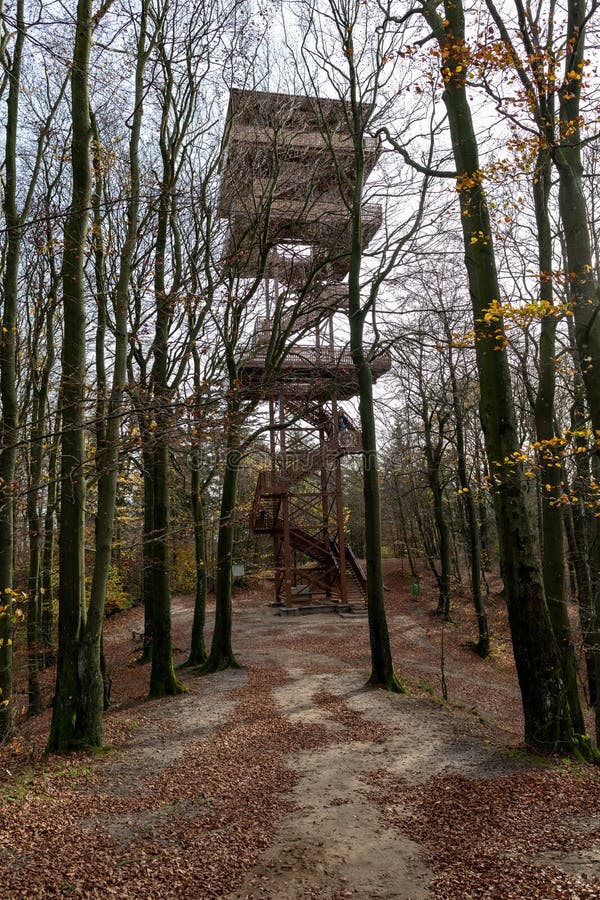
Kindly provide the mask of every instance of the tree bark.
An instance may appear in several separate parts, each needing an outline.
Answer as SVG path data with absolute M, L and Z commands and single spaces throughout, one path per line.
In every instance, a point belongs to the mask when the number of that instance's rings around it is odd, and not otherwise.
M 210 653 L 201 670 L 203 675 L 229 668 L 239 668 L 232 647 L 232 568 L 234 544 L 235 514 L 240 457 L 238 425 L 236 420 L 238 411 L 235 403 L 230 403 L 229 407 L 225 471 L 223 478 L 217 547 L 216 570 L 216 598 L 215 621 Z
M 41 698 L 39 672 L 43 667 L 43 656 L 42 647 L 43 635 L 41 559 L 42 555 L 42 519 L 39 507 L 43 454 L 43 436 L 50 375 L 54 362 L 53 319 L 56 300 L 52 289 L 45 314 L 46 340 L 46 357 L 42 366 L 38 367 L 36 348 L 32 348 L 34 358 L 32 419 L 30 440 L 31 444 L 28 485 L 27 508 L 27 518 L 29 534 L 29 558 L 27 624 L 28 662 L 28 715 L 35 715 L 41 711 Z
M 153 450 L 153 534 L 150 546 L 151 564 L 151 588 L 152 652 L 149 696 L 153 698 L 184 693 L 184 688 L 175 675 L 172 648 L 169 576 L 169 453 L 164 423 L 159 427 L 155 446 Z
M 203 665 L 207 660 L 208 656 L 204 636 L 206 609 L 207 579 L 206 568 L 206 538 L 204 524 L 204 513 L 202 497 L 202 477 L 199 465 L 199 454 L 195 454 L 191 475 L 191 486 L 190 499 L 192 514 L 194 541 L 195 567 L 195 597 L 190 652 L 185 666 Z
M 585 503 L 585 498 L 589 496 L 591 479 L 589 453 L 589 441 L 587 435 L 587 417 L 585 405 L 585 392 L 581 371 L 579 355 L 575 346 L 573 352 L 574 369 L 572 390 L 573 394 L 570 417 L 570 428 L 574 435 L 575 455 L 575 475 L 572 485 L 572 492 L 577 499 L 571 499 L 570 509 L 573 523 L 574 543 L 572 558 L 576 579 L 579 614 L 584 649 L 589 696 L 591 705 L 597 706 L 596 658 L 600 658 L 600 636 L 596 619 L 594 597 L 593 557 L 594 537 L 596 522 Z M 570 318 L 569 323 L 569 336 L 574 343 L 574 329 Z
M 437 577 L 439 592 L 436 615 L 446 621 L 450 621 L 450 572 L 451 568 L 450 533 L 444 506 L 443 490 L 440 475 L 440 469 L 443 440 L 443 425 L 441 420 L 438 421 L 439 431 L 437 444 L 434 448 L 432 437 L 432 417 L 424 397 L 421 415 L 425 431 L 425 452 L 427 467 L 427 478 L 432 495 L 433 503 L 434 520 L 438 535 L 439 547 L 440 571 Z
M 445 328 L 449 346 L 449 365 L 456 436 L 457 469 L 468 526 L 470 554 L 470 572 L 472 596 L 478 627 L 478 639 L 476 650 L 481 658 L 486 658 L 490 651 L 489 629 L 485 602 L 481 590 L 481 577 L 482 559 L 480 529 L 478 522 L 477 509 L 467 474 L 466 455 L 464 433 L 463 408 L 460 397 L 455 364 L 452 353 L 450 328 Z
M 46 506 L 44 518 L 44 538 L 41 571 L 42 608 L 41 612 L 42 620 L 41 630 L 44 647 L 44 668 L 53 662 L 54 593 L 53 574 L 55 544 L 55 526 L 58 497 L 57 465 L 62 413 L 62 402 L 59 395 L 52 440 L 48 461 L 48 486 L 46 498 Z
M 563 494 L 563 470 L 553 449 L 556 433 L 555 429 L 556 331 L 556 316 L 552 310 L 542 317 L 539 350 L 539 380 L 534 412 L 537 439 L 542 445 L 539 455 L 542 489 L 541 518 L 542 542 L 542 569 L 545 594 L 561 661 L 564 681 L 574 730 L 578 734 L 585 734 L 585 725 L 579 697 L 576 657 L 567 606 L 567 588 L 565 568 L 565 546 L 563 520 L 560 502 Z M 542 302 L 553 307 L 553 285 L 552 236 L 548 204 L 551 186 L 551 160 L 547 150 L 541 149 L 538 154 L 533 186 L 537 229 L 540 279 L 539 296 Z
M 565 55 L 564 84 L 560 92 L 560 142 L 554 152 L 554 160 L 559 176 L 559 207 L 563 228 L 574 316 L 577 347 L 582 364 L 582 375 L 594 430 L 600 434 L 600 296 L 594 270 L 586 201 L 583 190 L 583 168 L 581 156 L 580 111 L 581 88 L 585 51 L 586 0 L 568 0 L 567 51 Z
M 85 486 L 84 403 L 86 354 L 85 331 L 84 260 L 91 192 L 88 76 L 92 31 L 92 15 L 91 0 L 78 0 L 75 42 L 71 80 L 72 125 L 71 165 L 72 169 L 72 199 L 65 227 L 62 283 L 64 318 L 61 391 L 63 404 L 62 415 L 61 494 L 59 551 L 59 632 L 57 674 L 51 729 L 48 744 L 48 752 L 66 752 L 79 744 L 78 726 L 79 688 L 79 643 L 85 620 Z
M 152 595 L 153 591 L 152 576 L 152 544 L 154 528 L 154 485 L 153 456 L 151 444 L 153 438 L 145 414 L 140 415 L 140 433 L 142 437 L 143 477 L 143 494 L 144 500 L 143 529 L 142 566 L 142 595 L 144 607 L 144 631 L 141 664 L 150 661 L 152 653 Z

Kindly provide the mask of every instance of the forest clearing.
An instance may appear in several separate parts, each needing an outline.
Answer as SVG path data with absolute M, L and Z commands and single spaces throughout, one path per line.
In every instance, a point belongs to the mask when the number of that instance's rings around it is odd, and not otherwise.
M 50 710 L 23 722 L 2 761 L 1 814 L 1 897 L 271 898 L 452 898 L 597 897 L 600 891 L 600 779 L 597 769 L 529 754 L 522 749 L 520 704 L 502 600 L 492 593 L 489 603 L 494 652 L 484 661 L 467 646 L 474 636 L 469 609 L 460 601 L 454 612 L 456 624 L 443 626 L 433 615 L 433 585 L 425 578 L 420 599 L 412 599 L 410 577 L 398 561 L 387 560 L 385 570 L 391 636 L 410 692 L 404 697 L 365 687 L 369 659 L 366 617 L 342 618 L 332 613 L 283 618 L 267 603 L 271 585 L 256 579 L 251 587 L 236 590 L 234 642 L 243 668 L 200 678 L 187 669 L 187 695 L 155 701 L 146 700 L 147 666 L 131 665 L 142 612 L 138 607 L 119 614 L 107 622 L 106 643 L 113 702 L 105 722 L 110 752 L 41 759 Z M 174 641 L 180 661 L 186 655 L 193 607 L 192 598 L 177 596 L 173 603 Z M 447 704 L 440 697 L 440 632 L 445 627 Z

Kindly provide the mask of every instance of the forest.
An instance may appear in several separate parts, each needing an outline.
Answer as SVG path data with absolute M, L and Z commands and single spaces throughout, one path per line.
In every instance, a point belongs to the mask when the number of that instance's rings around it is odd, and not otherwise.
M 399 560 L 411 602 L 427 607 L 436 636 L 445 701 L 444 638 L 466 616 L 471 664 L 490 665 L 502 648 L 495 623 L 501 603 L 520 702 L 520 740 L 535 753 L 592 764 L 600 759 L 600 295 L 598 3 L 594 0 L 405 0 L 76 0 L 0 0 L 1 197 L 0 250 L 0 745 L 9 757 L 25 724 L 47 713 L 42 749 L 50 756 L 106 748 L 106 716 L 119 698 L 104 635 L 136 609 L 134 667 L 150 700 L 185 694 L 188 674 L 217 686 L 247 663 L 235 641 L 242 594 L 259 584 L 263 606 L 279 591 L 300 597 L 294 565 L 310 579 L 309 550 L 284 516 L 279 545 L 268 538 L 278 465 L 312 517 L 324 517 L 325 549 L 342 585 L 364 582 L 363 683 L 410 696 L 401 634 L 391 641 L 385 599 L 394 595 L 390 563 Z M 327 497 L 325 463 L 335 465 L 338 541 L 301 476 L 312 472 Z M 181 596 L 191 598 L 189 630 L 182 638 L 172 603 Z M 303 365 L 303 388 L 291 401 L 291 371 Z M 303 445 L 310 463 L 287 462 Z M 290 616 L 285 633 L 308 627 Z

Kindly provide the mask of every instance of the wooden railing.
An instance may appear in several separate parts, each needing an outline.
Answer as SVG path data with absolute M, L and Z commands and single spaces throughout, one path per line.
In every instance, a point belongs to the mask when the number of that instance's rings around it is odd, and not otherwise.
M 313 346 L 296 345 L 293 349 L 286 353 L 281 367 L 283 371 L 290 369 L 321 369 L 334 370 L 338 368 L 350 368 L 354 366 L 350 350 L 335 348 L 317 348 Z M 391 368 L 391 353 L 383 352 L 374 358 L 370 364 L 372 372 L 376 375 L 384 374 Z M 266 365 L 268 353 L 259 351 L 252 355 L 247 365 L 254 366 Z

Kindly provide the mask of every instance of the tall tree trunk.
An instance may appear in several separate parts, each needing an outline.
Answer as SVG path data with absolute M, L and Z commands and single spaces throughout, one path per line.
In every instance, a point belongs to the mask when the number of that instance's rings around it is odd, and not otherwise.
M 54 360 L 54 346 L 52 332 L 55 297 L 49 296 L 46 316 L 47 344 L 46 358 L 41 369 L 36 365 L 33 377 L 33 393 L 30 462 L 29 467 L 27 506 L 27 515 L 29 539 L 28 601 L 27 616 L 28 668 L 28 715 L 35 715 L 41 711 L 41 698 L 39 678 L 39 672 L 43 667 L 42 634 L 42 586 L 41 575 L 42 521 L 39 506 L 40 485 L 43 459 L 43 436 L 50 375 Z
M 365 171 L 363 109 L 358 95 L 357 74 L 354 66 L 352 32 L 350 27 L 345 38 L 350 90 L 351 125 L 354 148 L 354 177 L 351 200 L 351 234 L 349 280 L 349 317 L 351 354 L 358 377 L 362 448 L 365 531 L 365 549 L 367 573 L 367 603 L 371 657 L 371 672 L 368 680 L 370 684 L 381 686 L 393 692 L 404 692 L 404 688 L 395 673 L 386 615 L 383 578 L 380 492 L 375 421 L 373 402 L 373 377 L 364 345 L 364 322 L 367 311 L 361 307 L 360 271 L 363 252 L 363 228 L 362 211 Z
M 150 547 L 151 559 L 151 589 L 152 653 L 149 696 L 154 698 L 182 693 L 185 689 L 176 677 L 173 664 L 171 629 L 169 574 L 169 454 L 165 423 L 159 427 L 155 446 L 153 450 L 153 534 Z
M 181 693 L 185 689 L 175 676 L 172 649 L 169 573 L 169 431 L 172 425 L 170 409 L 171 392 L 168 381 L 168 341 L 175 295 L 167 293 L 165 281 L 165 269 L 169 224 L 172 220 L 174 199 L 174 161 L 171 156 L 166 129 L 168 118 L 168 107 L 164 107 L 161 127 L 161 150 L 163 162 L 163 177 L 159 204 L 154 269 L 154 289 L 156 314 L 151 381 L 154 420 L 149 424 L 153 433 L 150 461 L 153 500 L 152 507 L 152 534 L 149 542 L 150 566 L 148 585 L 150 592 L 150 615 L 152 631 L 150 688 L 149 696 L 156 697 Z
M 41 612 L 42 622 L 41 629 L 44 648 L 44 668 L 53 663 L 54 589 L 53 573 L 55 541 L 55 526 L 58 496 L 57 466 L 62 412 L 62 402 L 59 395 L 51 446 L 48 461 L 48 486 L 46 498 L 46 508 L 44 518 L 44 539 L 41 569 L 42 608 Z
M 215 621 L 210 653 L 201 670 L 205 674 L 239 666 L 232 648 L 232 567 L 234 547 L 235 515 L 239 468 L 240 462 L 238 413 L 237 404 L 233 400 L 229 405 L 226 455 L 222 489 L 217 546 L 216 571 L 216 598 Z
M 56 274 L 52 266 L 50 292 L 44 309 L 44 298 L 40 296 L 40 310 L 33 331 L 30 351 L 32 371 L 31 380 L 32 404 L 26 511 L 29 539 L 28 595 L 27 612 L 28 676 L 28 715 L 35 715 L 41 711 L 41 697 L 39 672 L 44 666 L 44 657 L 42 641 L 42 606 L 43 598 L 41 572 L 42 540 L 42 519 L 40 507 L 41 484 L 43 457 L 44 426 L 49 387 L 49 381 L 55 358 L 53 333 L 57 283 Z M 40 361 L 41 343 L 44 326 L 46 331 L 46 352 L 44 361 Z
M 207 585 L 206 560 L 206 539 L 204 523 L 204 513 L 202 495 L 203 486 L 200 465 L 199 454 L 195 453 L 192 463 L 190 501 L 191 505 L 194 539 L 195 569 L 195 597 L 190 650 L 189 656 L 186 662 L 186 666 L 200 665 L 204 664 L 208 657 L 204 637 Z
M 440 470 L 443 435 L 443 425 L 441 420 L 438 421 L 439 431 L 437 447 L 433 447 L 432 436 L 432 418 L 424 397 L 421 416 L 424 424 L 425 432 L 425 453 L 427 465 L 427 476 L 430 489 L 432 493 L 434 520 L 438 536 L 439 546 L 440 571 L 437 577 L 439 593 L 436 614 L 446 621 L 450 621 L 450 578 L 451 560 L 450 533 L 445 510 L 443 492 L 440 476 Z
M 560 502 L 563 492 L 563 471 L 554 453 L 555 425 L 554 404 L 556 372 L 556 316 L 551 309 L 541 320 L 539 354 L 539 380 L 534 412 L 537 439 L 542 445 L 539 455 L 542 488 L 542 569 L 545 594 L 561 661 L 566 692 L 575 734 L 585 734 L 585 726 L 579 695 L 576 657 L 567 606 L 568 601 L 565 567 L 565 546 L 563 520 Z M 552 173 L 550 156 L 545 148 L 538 153 L 533 186 L 537 229 L 540 279 L 539 295 L 541 302 L 553 307 L 553 284 L 552 237 L 548 203 L 550 194 Z
M 42 455 L 39 412 L 41 401 L 38 387 L 34 385 L 34 398 L 32 407 L 31 454 L 29 470 L 27 506 L 27 520 L 29 536 L 28 599 L 27 606 L 27 644 L 28 666 L 28 715 L 37 715 L 41 709 L 41 697 L 39 676 L 40 662 L 39 604 L 40 600 L 40 565 L 41 519 L 38 507 L 38 497 Z
M 424 6 L 424 14 L 439 44 L 443 59 L 444 94 L 456 167 L 466 261 L 476 334 L 476 355 L 481 387 L 480 411 L 488 456 L 493 473 L 496 514 L 511 635 L 524 712 L 526 742 L 547 751 L 577 752 L 586 743 L 574 732 L 564 685 L 561 663 L 545 599 L 537 546 L 526 500 L 525 478 L 520 464 L 506 464 L 519 449 L 502 317 L 492 311 L 500 296 L 486 196 L 483 187 L 476 140 L 466 89 L 468 62 L 466 54 L 464 13 L 461 0 L 445 0 L 443 20 L 433 3 Z
M 22 52 L 25 34 L 24 11 L 24 0 L 18 0 L 16 10 L 16 35 L 11 67 L 6 72 L 9 83 L 5 132 L 5 152 L 4 211 L 7 233 L 4 261 L 2 330 L 0 334 L 0 396 L 2 408 L 2 418 L 0 424 L 0 693 L 0 741 L 10 733 L 13 719 L 12 672 L 12 602 L 14 551 L 14 504 L 15 474 L 19 421 L 16 368 L 18 280 L 21 234 L 21 222 L 17 210 L 17 140 Z
M 106 559 L 107 550 L 105 537 L 107 530 L 112 531 L 112 520 L 107 521 L 105 509 L 107 497 L 105 466 L 109 466 L 108 432 L 112 423 L 108 422 L 107 381 L 105 361 L 106 349 L 105 341 L 107 322 L 107 287 L 105 273 L 105 253 L 102 224 L 102 207 L 104 188 L 104 174 L 99 133 L 95 117 L 90 110 L 90 120 L 92 135 L 92 164 L 94 175 L 94 187 L 92 195 L 93 225 L 92 230 L 97 316 L 96 339 L 96 454 L 97 491 L 98 495 L 95 523 L 95 552 L 91 596 L 79 646 L 79 671 L 78 738 L 84 746 L 102 747 L 103 680 L 100 668 L 101 650 L 100 646 L 106 585 L 104 581 L 104 592 L 100 595 L 102 575 L 107 574 L 110 557 L 110 541 L 108 545 L 108 563 Z M 115 363 L 118 364 L 119 336 L 117 329 Z
M 560 92 L 560 141 L 554 152 L 554 160 L 559 174 L 559 207 L 563 230 L 575 323 L 575 334 L 583 381 L 594 433 L 600 435 L 600 291 L 595 275 L 587 207 L 583 190 L 583 171 L 581 148 L 580 101 L 585 65 L 585 35 L 588 13 L 585 0 L 569 0 L 563 86 Z M 600 631 L 600 591 L 597 585 L 593 585 L 594 631 Z M 600 653 L 596 653 L 594 667 L 595 679 L 600 672 Z M 600 736 L 600 712 L 596 703 L 597 723 L 597 740 Z
M 367 569 L 367 601 L 371 658 L 371 671 L 368 682 L 394 692 L 404 692 L 404 688 L 395 673 L 386 616 L 381 551 L 382 536 L 381 528 L 380 494 L 375 423 L 372 392 L 372 375 L 369 363 L 365 356 L 362 341 L 362 317 L 356 307 L 359 302 L 358 270 L 352 279 L 354 283 L 350 290 L 351 344 L 354 362 L 359 376 L 359 400 L 363 461 L 363 487 L 365 518 L 365 550 Z M 353 321 L 353 310 L 357 310 L 357 315 Z M 353 305 L 352 297 L 353 291 L 355 296 Z
M 574 369 L 572 390 L 573 396 L 570 418 L 570 428 L 574 435 L 575 453 L 575 475 L 572 486 L 572 492 L 577 499 L 571 501 L 570 508 L 573 523 L 574 543 L 572 556 L 576 579 L 579 614 L 585 657 L 590 703 L 597 706 L 596 658 L 600 659 L 600 636 L 596 619 L 594 597 L 593 558 L 594 535 L 596 522 L 586 505 L 585 498 L 590 495 L 591 481 L 587 414 L 585 404 L 585 392 L 581 370 L 579 355 L 575 346 L 572 319 L 569 319 L 569 335 L 572 340 Z
M 72 133 L 71 161 L 72 169 L 72 199 L 65 227 L 62 280 L 64 319 L 61 390 L 63 403 L 62 422 L 61 489 L 59 555 L 59 635 L 56 685 L 51 728 L 48 744 L 48 752 L 65 752 L 79 744 L 78 726 L 79 688 L 79 643 L 85 620 L 85 484 L 84 403 L 86 355 L 85 330 L 84 260 L 91 192 L 88 76 L 92 31 L 91 0 L 78 0 L 75 42 L 71 77 Z
M 478 632 L 477 652 L 483 659 L 489 655 L 490 643 L 486 605 L 481 590 L 481 575 L 482 559 L 480 530 L 476 505 L 467 474 L 463 411 L 452 350 L 450 329 L 446 328 L 449 351 L 449 365 L 456 436 L 457 468 L 462 500 L 464 505 L 468 526 L 470 554 L 470 570 L 472 597 L 477 620 Z
M 105 397 L 106 378 L 99 378 L 97 411 L 98 437 L 96 466 L 98 474 L 98 494 L 95 537 L 95 556 L 88 614 L 80 649 L 81 673 L 81 711 L 80 734 L 83 742 L 92 746 L 102 746 L 102 716 L 107 698 L 102 643 L 106 593 L 111 560 L 119 465 L 119 446 L 122 402 L 127 369 L 129 283 L 138 230 L 140 177 L 139 166 L 139 144 L 143 113 L 144 85 L 143 76 L 147 53 L 146 47 L 147 3 L 143 1 L 140 15 L 136 64 L 134 109 L 129 147 L 130 193 L 127 209 L 127 232 L 120 256 L 119 274 L 114 303 L 114 326 L 115 335 L 114 364 L 110 397 Z M 99 158 L 99 136 L 96 129 L 95 171 L 96 175 L 95 229 L 97 282 L 99 289 L 99 325 L 97 339 L 97 358 L 101 372 L 105 349 L 103 321 L 106 317 L 106 293 L 101 290 L 104 283 L 104 253 L 101 240 L 100 202 L 102 195 L 102 164 Z
M 600 295 L 595 277 L 586 202 L 583 190 L 583 168 L 581 156 L 580 111 L 581 88 L 585 63 L 585 30 L 587 13 L 585 0 L 568 0 L 567 50 L 565 54 L 564 87 L 560 92 L 560 145 L 555 148 L 554 159 L 559 174 L 559 206 L 563 229 L 575 323 L 575 335 L 580 359 L 585 362 L 581 370 L 594 431 L 600 434 Z
M 536 482 L 544 590 L 563 668 L 563 675 L 575 731 L 582 734 L 584 725 L 579 697 L 576 660 L 567 608 L 567 588 L 564 564 L 565 550 L 563 519 L 561 508 L 564 474 L 555 448 L 556 436 L 554 408 L 556 370 L 556 317 L 553 308 L 553 245 L 549 206 L 552 176 L 551 148 L 555 143 L 555 90 L 549 89 L 543 56 L 534 52 L 539 42 L 531 11 L 519 5 L 518 14 L 520 31 L 534 75 L 533 81 L 521 64 L 517 67 L 520 78 L 529 94 L 533 115 L 539 132 L 538 151 L 532 182 L 536 222 L 539 265 L 539 297 L 543 311 L 540 328 L 538 389 L 536 394 L 529 383 L 527 361 L 523 357 L 523 373 L 528 395 L 534 410 L 536 436 L 539 443 L 538 458 L 541 476 Z M 512 46 L 504 21 L 492 1 L 488 0 L 488 5 L 505 44 L 518 57 Z
M 152 442 L 153 438 L 152 432 L 148 429 L 144 414 L 140 418 L 140 433 L 142 437 L 143 477 L 143 495 L 144 501 L 143 526 L 142 567 L 142 595 L 144 607 L 144 627 L 143 644 L 141 658 L 142 664 L 150 661 L 152 653 L 152 596 L 153 592 L 152 575 L 152 543 L 154 528 L 154 482 Z

